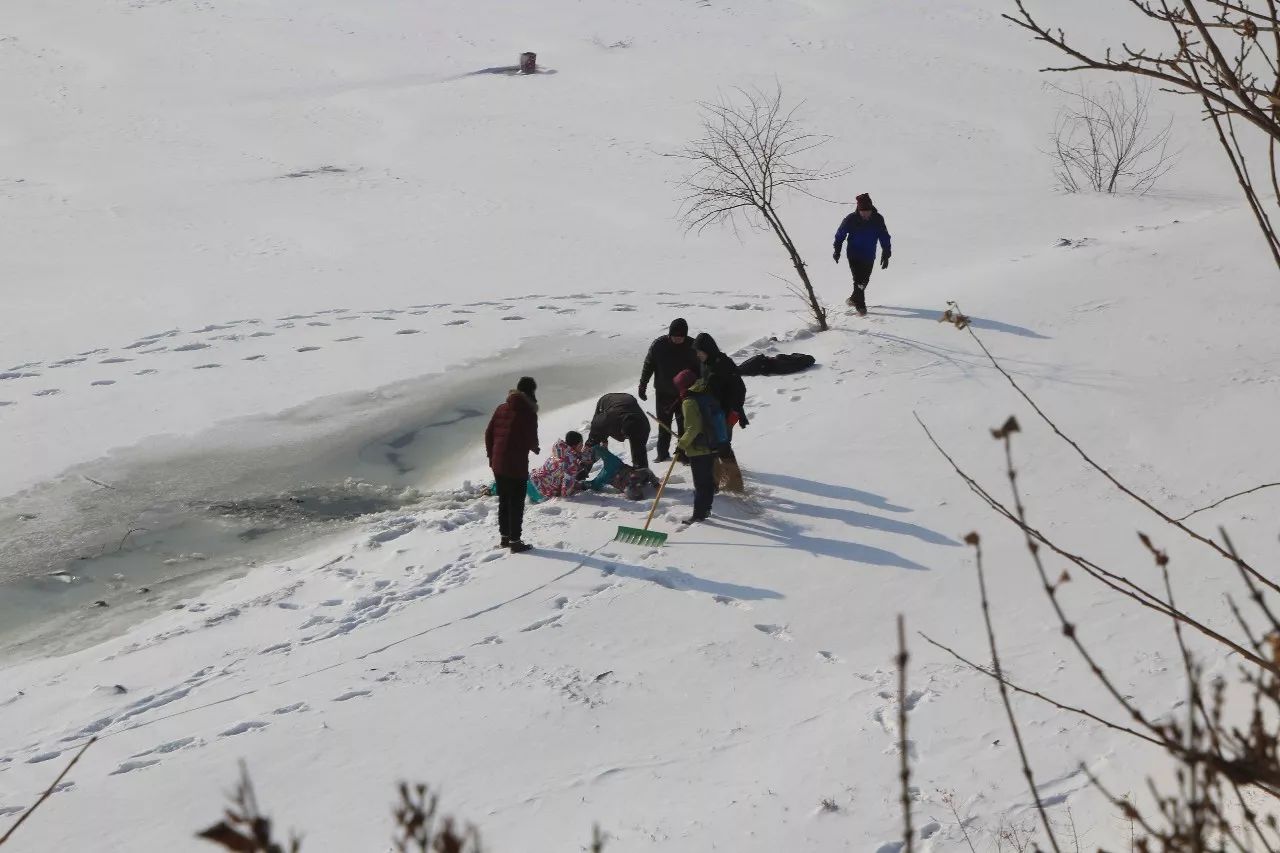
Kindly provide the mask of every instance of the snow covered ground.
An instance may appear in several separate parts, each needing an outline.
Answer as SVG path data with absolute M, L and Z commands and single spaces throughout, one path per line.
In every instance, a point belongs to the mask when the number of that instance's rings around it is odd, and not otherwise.
M 102 738 L 14 841 L 15 850 L 195 848 L 191 833 L 215 819 L 239 758 L 248 758 L 262 797 L 283 824 L 306 830 L 308 851 L 383 849 L 393 782 L 406 777 L 439 785 L 447 809 L 479 823 L 494 850 L 575 850 L 599 822 L 617 850 L 892 850 L 898 835 L 893 618 L 984 660 L 968 531 L 983 531 L 1008 671 L 1021 682 L 1081 701 L 1105 701 L 1063 644 L 1016 537 L 981 508 L 924 439 L 917 413 L 965 466 L 995 487 L 1004 473 L 988 428 L 1018 414 L 1020 467 L 1033 519 L 1067 543 L 1147 584 L 1155 578 L 1132 532 L 1144 528 L 1171 549 L 1180 593 L 1218 626 L 1232 569 L 1154 526 L 1052 439 L 965 334 L 935 321 L 948 299 L 959 300 L 985 342 L 1067 431 L 1140 492 L 1179 514 L 1277 475 L 1269 445 L 1280 409 L 1275 274 L 1208 136 L 1177 100 L 1181 167 L 1146 199 L 1057 196 L 1041 148 L 1057 102 L 1034 71 L 1046 56 L 998 20 L 1004 1 L 670 0 L 654 3 L 400 3 L 16 0 L 0 30 L 0 296 L 0 439 L 0 816 L 27 807 L 88 735 Z M 618 496 L 591 496 L 529 508 L 530 556 L 497 552 L 493 505 L 468 486 L 487 481 L 480 434 L 486 415 L 523 372 L 541 379 L 543 445 L 586 420 L 600 392 L 633 389 L 646 343 L 677 315 L 734 351 L 810 351 L 820 365 L 803 375 L 749 380 L 751 425 L 738 440 L 751 496 L 718 498 L 712 523 L 674 535 L 660 551 L 611 542 L 642 510 Z M 786 258 L 761 235 L 685 237 L 673 220 L 675 163 L 662 157 L 696 130 L 695 98 L 778 79 L 853 172 L 826 194 L 873 193 L 895 234 L 894 265 L 874 276 L 867 320 L 836 312 L 833 331 L 813 337 L 779 281 Z M 1028 799 L 992 687 L 915 639 L 909 705 L 919 828 L 930 850 L 963 845 L 946 791 L 987 850 L 1000 826 L 1027 822 Z M 1045 707 L 1021 703 L 1026 737 L 1057 820 L 1071 812 L 1086 845 L 1105 845 L 1130 831 L 1091 795 L 1079 764 L 1132 791 L 1159 756 Z M 1063 595 L 1127 690 L 1157 715 L 1181 699 L 1168 629 L 1079 579 Z M 826 260 L 841 208 L 806 199 L 786 208 L 824 297 L 840 305 L 848 272 Z M 1224 522 L 1247 553 L 1273 555 L 1278 499 L 1264 492 L 1195 518 L 1205 532 Z M 1084 39 L 1114 31 L 1114 4 L 1088 0 L 1067 11 Z M 692 498 L 680 470 L 655 524 L 670 531 Z M 493 72 L 534 48 L 547 73 L 526 79 Z

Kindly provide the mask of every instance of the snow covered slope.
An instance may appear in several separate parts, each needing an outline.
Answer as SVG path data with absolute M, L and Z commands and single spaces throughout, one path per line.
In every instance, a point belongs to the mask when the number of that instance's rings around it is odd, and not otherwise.
M 1082 701 L 1101 698 L 1063 645 L 1016 538 L 983 510 L 923 439 L 917 413 L 964 464 L 994 486 L 1003 474 L 988 428 L 1017 413 L 1022 479 L 1034 520 L 1097 561 L 1152 581 L 1133 530 L 1162 534 L 1055 443 L 965 334 L 934 321 L 948 299 L 959 300 L 980 336 L 1061 424 L 1137 490 L 1182 513 L 1277 474 L 1267 448 L 1280 407 L 1275 272 L 1194 117 L 1182 115 L 1183 164 L 1159 192 L 1141 200 L 1055 196 L 1040 147 L 1056 106 L 1034 70 L 1045 57 L 997 20 L 1002 1 L 729 0 L 536 4 L 17 0 L 0 30 L 0 153 L 0 285 L 6 320 L 0 339 L 2 589 L 0 641 L 47 628 L 0 663 L 0 816 L 28 806 L 87 735 L 103 738 L 14 841 L 16 849 L 180 850 L 211 820 L 242 756 L 279 821 L 306 830 L 308 851 L 382 849 L 393 781 L 424 778 L 443 789 L 445 807 L 480 824 L 494 850 L 574 850 L 598 821 L 619 850 L 890 850 L 898 836 L 893 618 L 984 660 L 967 531 L 983 530 L 1009 672 L 1027 684 Z M 543 442 L 585 421 L 599 392 L 633 388 L 645 344 L 679 314 L 733 351 L 811 351 L 820 366 L 799 376 L 749 380 L 751 425 L 738 439 L 752 494 L 717 499 L 715 519 L 651 551 L 610 542 L 641 511 L 620 497 L 591 496 L 529 508 L 530 556 L 496 552 L 493 506 L 462 486 L 486 479 L 478 435 L 485 415 L 522 372 L 543 377 Z M 867 320 L 838 313 L 833 331 L 812 337 L 778 281 L 786 258 L 762 236 L 684 236 L 674 221 L 671 150 L 696 129 L 695 99 L 777 78 L 854 171 L 827 195 L 874 194 L 895 234 L 894 266 L 874 276 Z M 982 837 L 1028 818 L 1028 800 L 991 687 L 916 639 L 909 701 L 919 825 L 931 850 L 963 844 L 944 791 Z M 1132 789 L 1157 756 L 1040 706 L 1022 704 L 1028 744 L 1059 820 L 1069 807 L 1088 845 L 1128 835 L 1089 791 L 1078 764 Z M 1064 595 L 1128 690 L 1157 715 L 1180 699 L 1167 629 L 1079 580 Z M 371 517 L 296 521 L 264 545 L 256 518 L 200 515 L 211 505 L 341 486 L 391 501 Z M 786 208 L 824 296 L 839 304 L 848 272 L 826 260 L 841 208 L 806 199 Z M 1263 493 L 1196 518 L 1201 530 L 1225 522 L 1248 552 L 1272 554 L 1277 500 Z M 1181 596 L 1224 623 L 1218 591 L 1231 569 L 1169 539 Z M 1108 31 L 1110 3 L 1072 4 L 1085 38 Z M 692 497 L 680 470 L 656 524 L 670 531 Z M 490 72 L 534 48 L 548 73 L 524 79 Z M 32 581 L 64 557 L 89 555 L 79 581 Z

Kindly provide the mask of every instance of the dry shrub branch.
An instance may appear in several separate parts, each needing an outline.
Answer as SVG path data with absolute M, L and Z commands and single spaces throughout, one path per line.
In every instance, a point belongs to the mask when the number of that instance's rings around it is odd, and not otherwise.
M 395 828 L 391 843 L 396 853 L 484 853 L 479 830 L 471 824 L 461 828 L 455 818 L 439 813 L 439 796 L 426 785 L 401 782 L 397 789 L 398 799 L 392 810 Z M 278 840 L 273 824 L 260 807 L 247 769 L 242 763 L 240 781 L 231 796 L 231 808 L 227 809 L 222 820 L 196 835 L 234 853 L 301 853 L 301 838 L 294 833 L 287 842 Z M 603 853 L 606 836 L 596 827 L 590 844 L 584 848 L 592 853 Z M 375 828 L 370 828 L 370 839 L 381 833 Z
M 1056 0 L 1014 0 L 1014 11 L 1002 16 L 1067 58 L 1066 64 L 1041 69 L 1053 72 L 1100 71 L 1139 77 L 1168 92 L 1192 96 L 1200 101 L 1206 120 L 1210 122 L 1276 263 L 1280 267 L 1280 238 L 1271 218 L 1280 197 L 1280 0 L 1111 0 L 1117 7 L 1127 7 L 1136 17 L 1159 23 L 1166 37 L 1151 44 L 1132 45 L 1124 43 L 1099 49 L 1080 48 L 1062 28 L 1042 21 L 1027 7 L 1032 4 L 1054 9 Z M 1249 140 L 1236 131 L 1247 131 L 1265 145 L 1266 179 L 1255 176 L 1246 153 Z
M 1106 194 L 1129 193 L 1144 196 L 1176 163 L 1169 149 L 1173 119 L 1161 127 L 1151 124 L 1152 87 L 1142 85 L 1135 79 L 1131 92 L 1113 82 L 1099 91 L 1083 83 L 1075 90 L 1052 87 L 1066 96 L 1066 103 L 1059 112 L 1051 138 L 1050 154 L 1055 164 L 1055 177 L 1060 188 L 1071 193 L 1087 190 Z
M 1119 722 L 1102 710 L 1072 705 L 1036 689 L 1009 681 L 1001 667 L 979 535 L 971 532 L 965 540 L 974 550 L 980 599 L 992 664 L 988 667 L 922 634 L 925 640 L 996 683 L 1016 741 L 1024 778 L 1040 817 L 1039 837 L 1030 844 L 1060 850 L 1061 826 L 1050 821 L 1037 790 L 1033 766 L 1022 744 L 1011 693 L 1018 693 L 1160 749 L 1176 767 L 1172 785 L 1147 779 L 1147 801 L 1115 794 L 1085 767 L 1080 768 L 1134 830 L 1134 851 L 1238 851 L 1280 851 L 1280 624 L 1269 597 L 1278 586 L 1241 556 L 1224 529 L 1219 531 L 1219 541 L 1210 540 L 1158 508 L 1123 482 L 1067 435 L 1019 384 L 982 342 L 957 304 L 951 303 L 941 319 L 970 334 L 991 362 L 1046 425 L 1114 488 L 1142 507 L 1172 536 L 1190 538 L 1232 564 L 1261 628 L 1251 625 L 1232 592 L 1223 590 L 1237 623 L 1231 639 L 1175 599 L 1169 556 L 1153 536 L 1139 531 L 1138 540 L 1158 571 L 1159 588 L 1152 590 L 1063 547 L 1030 523 L 1015 465 L 1014 441 L 1022 428 L 1013 416 L 990 433 L 1002 446 L 1011 508 L 966 472 L 925 427 L 929 440 L 976 495 L 1021 533 L 1032 565 L 1062 635 L 1095 681 L 1107 692 L 1128 722 Z M 1062 586 L 1071 581 L 1071 566 L 1126 600 L 1167 617 L 1180 658 L 1187 696 L 1181 717 L 1155 715 L 1122 689 L 1117 676 L 1106 668 L 1060 596 Z M 1203 661 L 1192 650 L 1189 633 L 1197 634 L 1211 653 L 1237 656 L 1239 692 L 1247 697 L 1247 706 L 1228 708 L 1226 679 L 1206 677 Z M 1068 564 L 1058 573 L 1047 564 L 1054 557 Z M 1073 818 L 1071 840 L 1080 849 Z

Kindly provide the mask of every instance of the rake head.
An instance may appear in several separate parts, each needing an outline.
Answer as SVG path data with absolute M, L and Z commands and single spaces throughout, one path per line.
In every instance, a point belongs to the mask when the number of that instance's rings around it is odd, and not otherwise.
M 615 536 L 615 541 L 623 543 L 655 547 L 665 544 L 668 538 L 667 533 L 632 527 L 620 526 Z

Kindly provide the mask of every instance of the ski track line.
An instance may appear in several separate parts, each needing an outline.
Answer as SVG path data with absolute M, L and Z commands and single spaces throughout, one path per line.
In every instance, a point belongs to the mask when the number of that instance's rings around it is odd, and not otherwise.
M 586 566 L 588 560 L 610 544 L 611 539 L 584 554 L 582 559 L 570 569 L 516 596 L 474 612 L 420 631 L 364 653 L 356 657 L 271 683 L 265 687 L 278 687 L 333 670 L 352 663 L 362 661 L 402 644 L 442 629 L 486 615 L 530 596 L 574 574 Z M 134 731 L 196 712 L 238 700 L 258 693 L 265 688 L 259 687 L 143 722 L 129 727 L 98 735 L 97 739 L 101 741 L 122 733 Z

